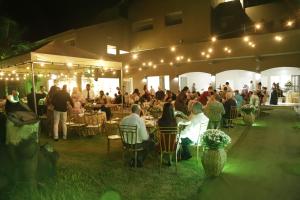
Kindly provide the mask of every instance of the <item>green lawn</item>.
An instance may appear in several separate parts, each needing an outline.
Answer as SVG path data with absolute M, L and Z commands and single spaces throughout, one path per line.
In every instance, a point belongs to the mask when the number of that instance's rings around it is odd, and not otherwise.
M 166 200 L 185 199 L 192 197 L 198 193 L 205 179 L 204 172 L 200 161 L 197 161 L 195 149 L 193 149 L 193 158 L 187 161 L 180 161 L 178 164 L 178 170 L 177 175 L 174 167 L 163 166 L 161 172 L 160 171 L 158 155 L 150 155 L 144 164 L 143 168 L 134 169 L 124 165 L 122 158 L 122 150 L 120 141 L 113 141 L 111 147 L 111 151 L 108 155 L 106 151 L 107 146 L 106 141 L 106 136 L 85 137 L 72 136 L 66 141 L 61 140 L 56 142 L 42 135 L 39 143 L 43 144 L 47 142 L 53 144 L 55 150 L 59 152 L 58 171 L 57 176 L 53 179 L 39 183 L 39 193 L 27 193 L 21 192 L 16 188 L 10 195 L 13 200 L 26 199 L 57 200 L 61 200 L 102 199 L 109 200 L 126 199 L 130 200 L 139 199 L 162 199 Z M 234 144 L 237 141 L 245 127 L 240 125 L 230 130 L 229 134 L 232 138 Z

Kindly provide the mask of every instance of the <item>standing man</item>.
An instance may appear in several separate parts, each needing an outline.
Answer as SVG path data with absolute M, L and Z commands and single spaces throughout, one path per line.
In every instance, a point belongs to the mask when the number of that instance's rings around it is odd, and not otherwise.
M 163 101 L 165 97 L 165 94 L 163 90 L 162 90 L 160 86 L 159 85 L 158 90 L 155 94 L 155 98 L 158 100 L 159 100 Z
M 195 93 L 196 91 L 196 85 L 197 84 L 193 83 L 192 88 L 192 93 Z
M 54 107 L 54 123 L 53 127 L 54 131 L 54 140 L 57 141 L 58 141 L 59 138 L 58 133 L 58 129 L 59 121 L 61 121 L 63 132 L 63 139 L 66 140 L 67 138 L 67 125 L 66 127 L 67 116 L 68 104 L 70 104 L 73 108 L 74 104 L 72 98 L 71 98 L 69 93 L 67 91 L 67 85 L 63 85 L 63 86 L 62 90 L 59 91 L 53 96 L 52 103 Z
M 90 84 L 86 84 L 86 90 L 85 88 L 82 92 L 82 94 L 86 101 L 89 101 L 94 100 L 95 96 L 94 92 L 91 88 L 91 85 Z

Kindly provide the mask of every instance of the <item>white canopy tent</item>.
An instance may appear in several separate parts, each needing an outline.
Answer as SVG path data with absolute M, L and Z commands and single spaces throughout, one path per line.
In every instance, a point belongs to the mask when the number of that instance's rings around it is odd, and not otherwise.
M 78 73 L 80 74 L 84 73 L 86 69 L 97 69 L 104 73 L 108 71 L 120 71 L 121 88 L 123 88 L 122 85 L 123 74 L 122 67 L 122 63 L 114 60 L 110 57 L 106 56 L 99 56 L 95 54 L 82 49 L 56 42 L 57 41 L 52 41 L 29 52 L 19 55 L 0 61 L 0 75 L 7 73 L 11 75 L 16 74 L 31 74 L 32 78 L 33 91 L 36 91 L 35 86 L 35 75 L 41 73 L 48 74 L 46 73 L 69 74 Z M 36 98 L 34 94 L 34 99 Z

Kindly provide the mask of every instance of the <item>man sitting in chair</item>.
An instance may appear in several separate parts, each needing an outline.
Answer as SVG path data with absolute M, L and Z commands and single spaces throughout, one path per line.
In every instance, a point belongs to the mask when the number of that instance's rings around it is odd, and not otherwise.
M 137 144 L 138 144 L 144 149 L 141 154 L 142 155 L 138 155 L 138 167 L 142 167 L 144 161 L 148 153 L 152 147 L 153 146 L 153 142 L 150 140 L 149 135 L 146 128 L 145 123 L 141 117 L 140 118 L 141 109 L 139 105 L 135 104 L 133 104 L 131 108 L 132 112 L 130 115 L 125 117 L 121 120 L 120 125 L 126 125 L 133 126 L 137 126 Z M 134 159 L 132 159 L 130 164 L 132 167 L 134 163 Z
M 199 140 L 207 128 L 209 120 L 202 111 L 202 104 L 198 102 L 197 102 L 192 105 L 192 108 L 191 113 L 189 117 L 190 124 L 185 127 L 180 136 L 181 137 L 182 151 L 182 159 L 187 159 L 191 158 L 191 154 L 187 146 L 191 144 L 198 144 Z

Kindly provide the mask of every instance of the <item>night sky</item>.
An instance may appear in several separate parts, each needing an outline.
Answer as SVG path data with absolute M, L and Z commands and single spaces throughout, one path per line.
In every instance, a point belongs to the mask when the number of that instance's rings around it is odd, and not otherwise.
M 24 40 L 35 41 L 39 40 L 51 35 L 75 28 L 96 23 L 99 18 L 99 15 L 104 9 L 116 6 L 122 0 L 50 0 L 0 0 L 0 16 L 7 17 L 16 21 L 25 29 Z

